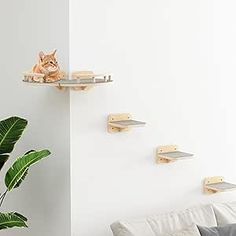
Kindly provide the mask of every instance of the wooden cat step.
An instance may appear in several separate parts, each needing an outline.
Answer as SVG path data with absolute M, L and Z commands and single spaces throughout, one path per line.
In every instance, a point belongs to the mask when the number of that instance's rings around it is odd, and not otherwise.
M 204 183 L 204 192 L 208 194 L 212 194 L 222 192 L 231 191 L 236 190 L 236 184 L 229 183 L 224 181 L 224 177 L 220 176 L 213 176 L 215 177 L 211 177 L 205 178 Z

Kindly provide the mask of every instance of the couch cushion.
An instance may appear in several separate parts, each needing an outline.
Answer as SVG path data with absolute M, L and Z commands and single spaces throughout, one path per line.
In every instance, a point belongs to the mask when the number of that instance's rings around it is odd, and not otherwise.
M 219 203 L 213 204 L 213 208 L 215 212 L 216 218 L 218 225 L 223 225 L 236 223 L 236 202 L 233 202 L 229 203 Z
M 149 217 L 143 219 L 133 220 L 126 220 L 113 223 L 111 226 L 114 236 L 158 236 L 167 233 L 171 233 L 175 231 L 181 230 L 193 224 L 193 223 L 199 225 L 210 227 L 217 226 L 215 215 L 213 209 L 211 205 L 205 205 L 207 206 L 202 206 L 188 209 L 184 211 L 179 212 L 175 212 Z
M 199 231 L 196 225 L 193 224 L 193 225 L 180 231 L 175 232 L 162 235 L 163 236 L 201 236 Z
M 127 221 L 123 220 L 122 221 L 118 221 L 112 224 L 111 227 L 114 236 L 155 236 L 155 234 L 150 225 L 147 219 L 139 219 L 141 220 L 136 219 L 135 220 L 131 220 Z
M 200 231 L 201 236 L 235 236 L 236 234 L 236 224 L 227 224 L 229 225 L 214 227 L 210 228 L 198 226 L 199 231 Z

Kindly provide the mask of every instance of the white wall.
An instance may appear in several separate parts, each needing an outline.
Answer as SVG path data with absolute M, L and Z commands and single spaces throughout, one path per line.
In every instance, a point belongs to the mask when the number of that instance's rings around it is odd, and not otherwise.
M 235 67 L 236 59 L 235 1 L 205 0 L 154 0 L 142 1 L 108 0 L 95 1 L 91 0 L 71 0 L 70 13 L 70 70 L 90 69 L 100 72 L 113 72 L 115 84 L 97 88 L 85 93 L 71 92 L 71 145 L 72 197 L 72 236 L 105 236 L 112 235 L 108 225 L 117 219 L 141 216 L 184 207 L 207 202 L 234 200 L 236 193 L 226 193 L 213 196 L 202 195 L 202 181 L 205 176 L 222 175 L 230 181 L 236 181 L 235 169 L 236 159 L 235 141 L 236 135 L 235 81 L 236 73 Z M 108 134 L 106 130 L 106 120 L 109 113 L 129 112 L 139 119 L 147 122 L 147 126 L 128 133 Z M 178 144 L 183 150 L 195 153 L 196 159 L 191 161 L 183 161 L 171 165 L 159 166 L 154 163 L 154 153 L 157 145 Z
M 68 1 L 64 0 L 43 0 L 39 1 L 23 0 L 19 1 L 9 0 L 1 2 L 0 13 L 0 26 L 1 30 L 0 49 L 0 60 L 1 76 L 0 95 L 1 119 L 14 115 L 25 117 L 29 122 L 28 128 L 22 139 L 18 144 L 5 170 L 17 156 L 32 148 L 39 149 L 47 148 L 51 150 L 52 154 L 50 159 L 44 161 L 38 165 L 33 167 L 25 181 L 19 189 L 15 190 L 7 196 L 2 211 L 17 211 L 28 217 L 29 221 L 29 229 L 15 229 L 4 231 L 4 236 L 61 236 L 70 235 L 70 179 L 69 110 L 69 94 L 58 91 L 54 89 L 45 87 L 39 88 L 29 86 L 22 82 L 22 72 L 30 69 L 37 61 L 38 51 L 43 50 L 48 53 L 55 48 L 58 48 L 59 60 L 65 70 L 68 70 L 69 50 Z M 1 179 L 2 179 L 4 172 L 1 172 Z

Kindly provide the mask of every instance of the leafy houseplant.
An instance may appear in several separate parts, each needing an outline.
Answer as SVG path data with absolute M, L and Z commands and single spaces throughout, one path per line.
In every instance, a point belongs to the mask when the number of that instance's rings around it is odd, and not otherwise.
M 6 173 L 5 176 L 5 182 L 6 190 L 0 194 L 0 209 L 7 194 L 13 190 L 19 187 L 27 175 L 30 167 L 50 155 L 50 151 L 46 150 L 37 151 L 31 150 L 16 159 L 16 160 Z M 17 117 L 10 117 L 10 118 L 0 121 L 0 172 L 4 165 L 9 158 L 10 154 L 13 150 L 16 143 L 20 138 L 27 125 L 27 120 Z M 12 212 L 6 213 L 0 212 L 0 230 L 16 227 L 27 227 L 27 218 L 20 214 L 16 212 Z

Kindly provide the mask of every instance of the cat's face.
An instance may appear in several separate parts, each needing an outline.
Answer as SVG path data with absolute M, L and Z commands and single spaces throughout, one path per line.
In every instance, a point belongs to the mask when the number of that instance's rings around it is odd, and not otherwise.
M 56 52 L 56 50 L 51 54 L 47 54 L 47 55 L 42 52 L 39 53 L 39 62 L 40 66 L 41 66 L 49 71 L 54 71 L 58 69 L 58 63 L 55 56 Z

